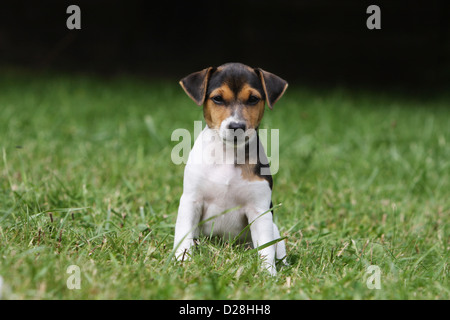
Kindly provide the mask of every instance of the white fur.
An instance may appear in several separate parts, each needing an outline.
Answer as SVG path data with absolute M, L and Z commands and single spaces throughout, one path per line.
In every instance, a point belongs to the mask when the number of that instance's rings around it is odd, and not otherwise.
M 239 146 L 243 146 L 243 144 L 248 142 L 248 140 L 256 138 L 256 129 L 250 128 L 244 131 L 240 129 L 236 130 L 229 129 L 229 125 L 234 122 L 245 122 L 245 120 L 241 118 L 232 115 L 222 121 L 218 133 L 222 140 L 229 143 L 233 144 L 233 148 L 235 143 L 234 138 L 237 137 L 238 139 Z
M 271 212 L 261 215 L 270 209 L 271 197 L 271 189 L 267 181 L 250 181 L 243 179 L 241 169 L 234 165 L 234 156 L 228 152 L 221 154 L 218 150 L 226 149 L 219 131 L 206 127 L 198 137 L 190 154 L 185 168 L 183 190 L 176 223 L 174 247 L 176 251 L 175 255 L 178 260 L 187 260 L 195 240 L 200 234 L 217 236 L 229 239 L 236 237 L 251 222 L 249 239 L 256 248 L 280 237 L 278 229 L 273 222 Z M 284 259 L 286 254 L 284 240 L 258 251 L 265 267 L 272 275 L 276 275 L 275 258 Z

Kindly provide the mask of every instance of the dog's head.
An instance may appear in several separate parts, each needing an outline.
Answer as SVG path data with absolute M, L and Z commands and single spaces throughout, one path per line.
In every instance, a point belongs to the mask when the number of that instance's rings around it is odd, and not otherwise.
M 247 142 L 256 132 L 264 113 L 265 101 L 270 109 L 283 94 L 288 86 L 286 81 L 275 75 L 259 68 L 252 68 L 239 63 L 228 63 L 216 68 L 210 67 L 191 74 L 181 80 L 180 84 L 188 95 L 194 102 L 203 107 L 205 121 L 209 128 L 216 129 L 224 142 L 236 143 L 236 137 L 243 134 Z

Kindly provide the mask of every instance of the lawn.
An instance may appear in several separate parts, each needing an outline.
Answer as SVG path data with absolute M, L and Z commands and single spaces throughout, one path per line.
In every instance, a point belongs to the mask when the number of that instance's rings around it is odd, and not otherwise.
M 194 120 L 202 120 L 202 111 L 184 93 L 175 81 L 124 77 L 105 78 L 82 75 L 34 74 L 23 72 L 3 72 L 0 77 L 0 293 L 4 299 L 450 299 L 449 271 L 450 173 L 450 95 L 418 95 L 343 89 L 315 89 L 291 85 L 282 99 L 264 116 L 262 128 L 279 128 L 280 151 L 278 172 L 274 177 L 273 202 L 276 206 L 274 218 L 287 244 L 289 266 L 281 268 L 275 278 L 261 270 L 260 262 L 255 253 L 246 247 L 202 239 L 192 260 L 181 264 L 171 260 L 175 219 L 182 188 L 183 166 L 171 163 L 171 150 L 178 142 L 170 140 L 172 132 L 179 127 L 194 131 Z M 372 264 L 379 268 L 380 289 L 370 289 L 368 268 Z M 71 264 L 79 267 L 80 289 L 69 289 L 74 274 L 66 272 Z

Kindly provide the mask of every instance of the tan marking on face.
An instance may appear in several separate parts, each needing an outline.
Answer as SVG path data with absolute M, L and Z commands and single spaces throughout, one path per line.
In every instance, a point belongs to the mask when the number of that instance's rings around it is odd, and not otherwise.
M 220 87 L 215 89 L 211 92 L 209 97 L 211 98 L 217 95 L 220 95 L 224 99 L 226 103 L 231 101 L 234 99 L 234 95 L 230 88 L 225 84 Z
M 209 96 L 204 105 L 204 114 L 205 120 L 209 127 L 215 129 L 219 129 L 221 124 L 226 118 L 230 117 L 232 112 L 232 108 L 228 107 L 226 104 L 234 99 L 234 95 L 227 85 L 222 85 L 222 86 L 213 90 Z M 225 102 L 225 105 L 218 105 L 211 100 L 212 96 L 213 97 L 217 95 L 221 95 Z
M 248 129 L 256 129 L 262 119 L 264 112 L 264 108 L 265 104 L 260 94 L 257 90 L 253 88 L 248 85 L 244 85 L 238 95 L 238 99 L 246 106 L 243 107 L 242 112 L 243 117 L 246 119 Z M 245 105 L 248 100 L 251 95 L 258 97 L 261 100 L 255 105 Z
M 260 176 L 256 175 L 254 172 L 255 168 L 255 164 L 246 164 L 237 165 L 241 168 L 241 174 L 242 178 L 248 181 L 265 181 L 265 179 Z

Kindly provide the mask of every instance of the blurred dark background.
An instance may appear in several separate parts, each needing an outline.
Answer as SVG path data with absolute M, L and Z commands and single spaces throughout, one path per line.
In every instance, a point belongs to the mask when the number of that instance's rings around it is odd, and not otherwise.
M 0 4 L 0 67 L 19 67 L 38 71 L 47 70 L 96 73 L 110 75 L 129 73 L 147 76 L 179 79 L 190 72 L 231 61 L 238 61 L 273 72 L 294 83 L 337 85 L 396 86 L 418 88 L 445 88 L 450 82 L 450 0 L 410 1 L 350 1 L 346 0 L 276 1 L 136 1 L 76 0 L 70 1 L 44 0 L 40 1 L 14 1 Z M 74 3 L 81 8 L 81 30 L 67 30 L 67 6 Z M 367 30 L 367 6 L 375 4 L 381 8 L 381 30 Z

